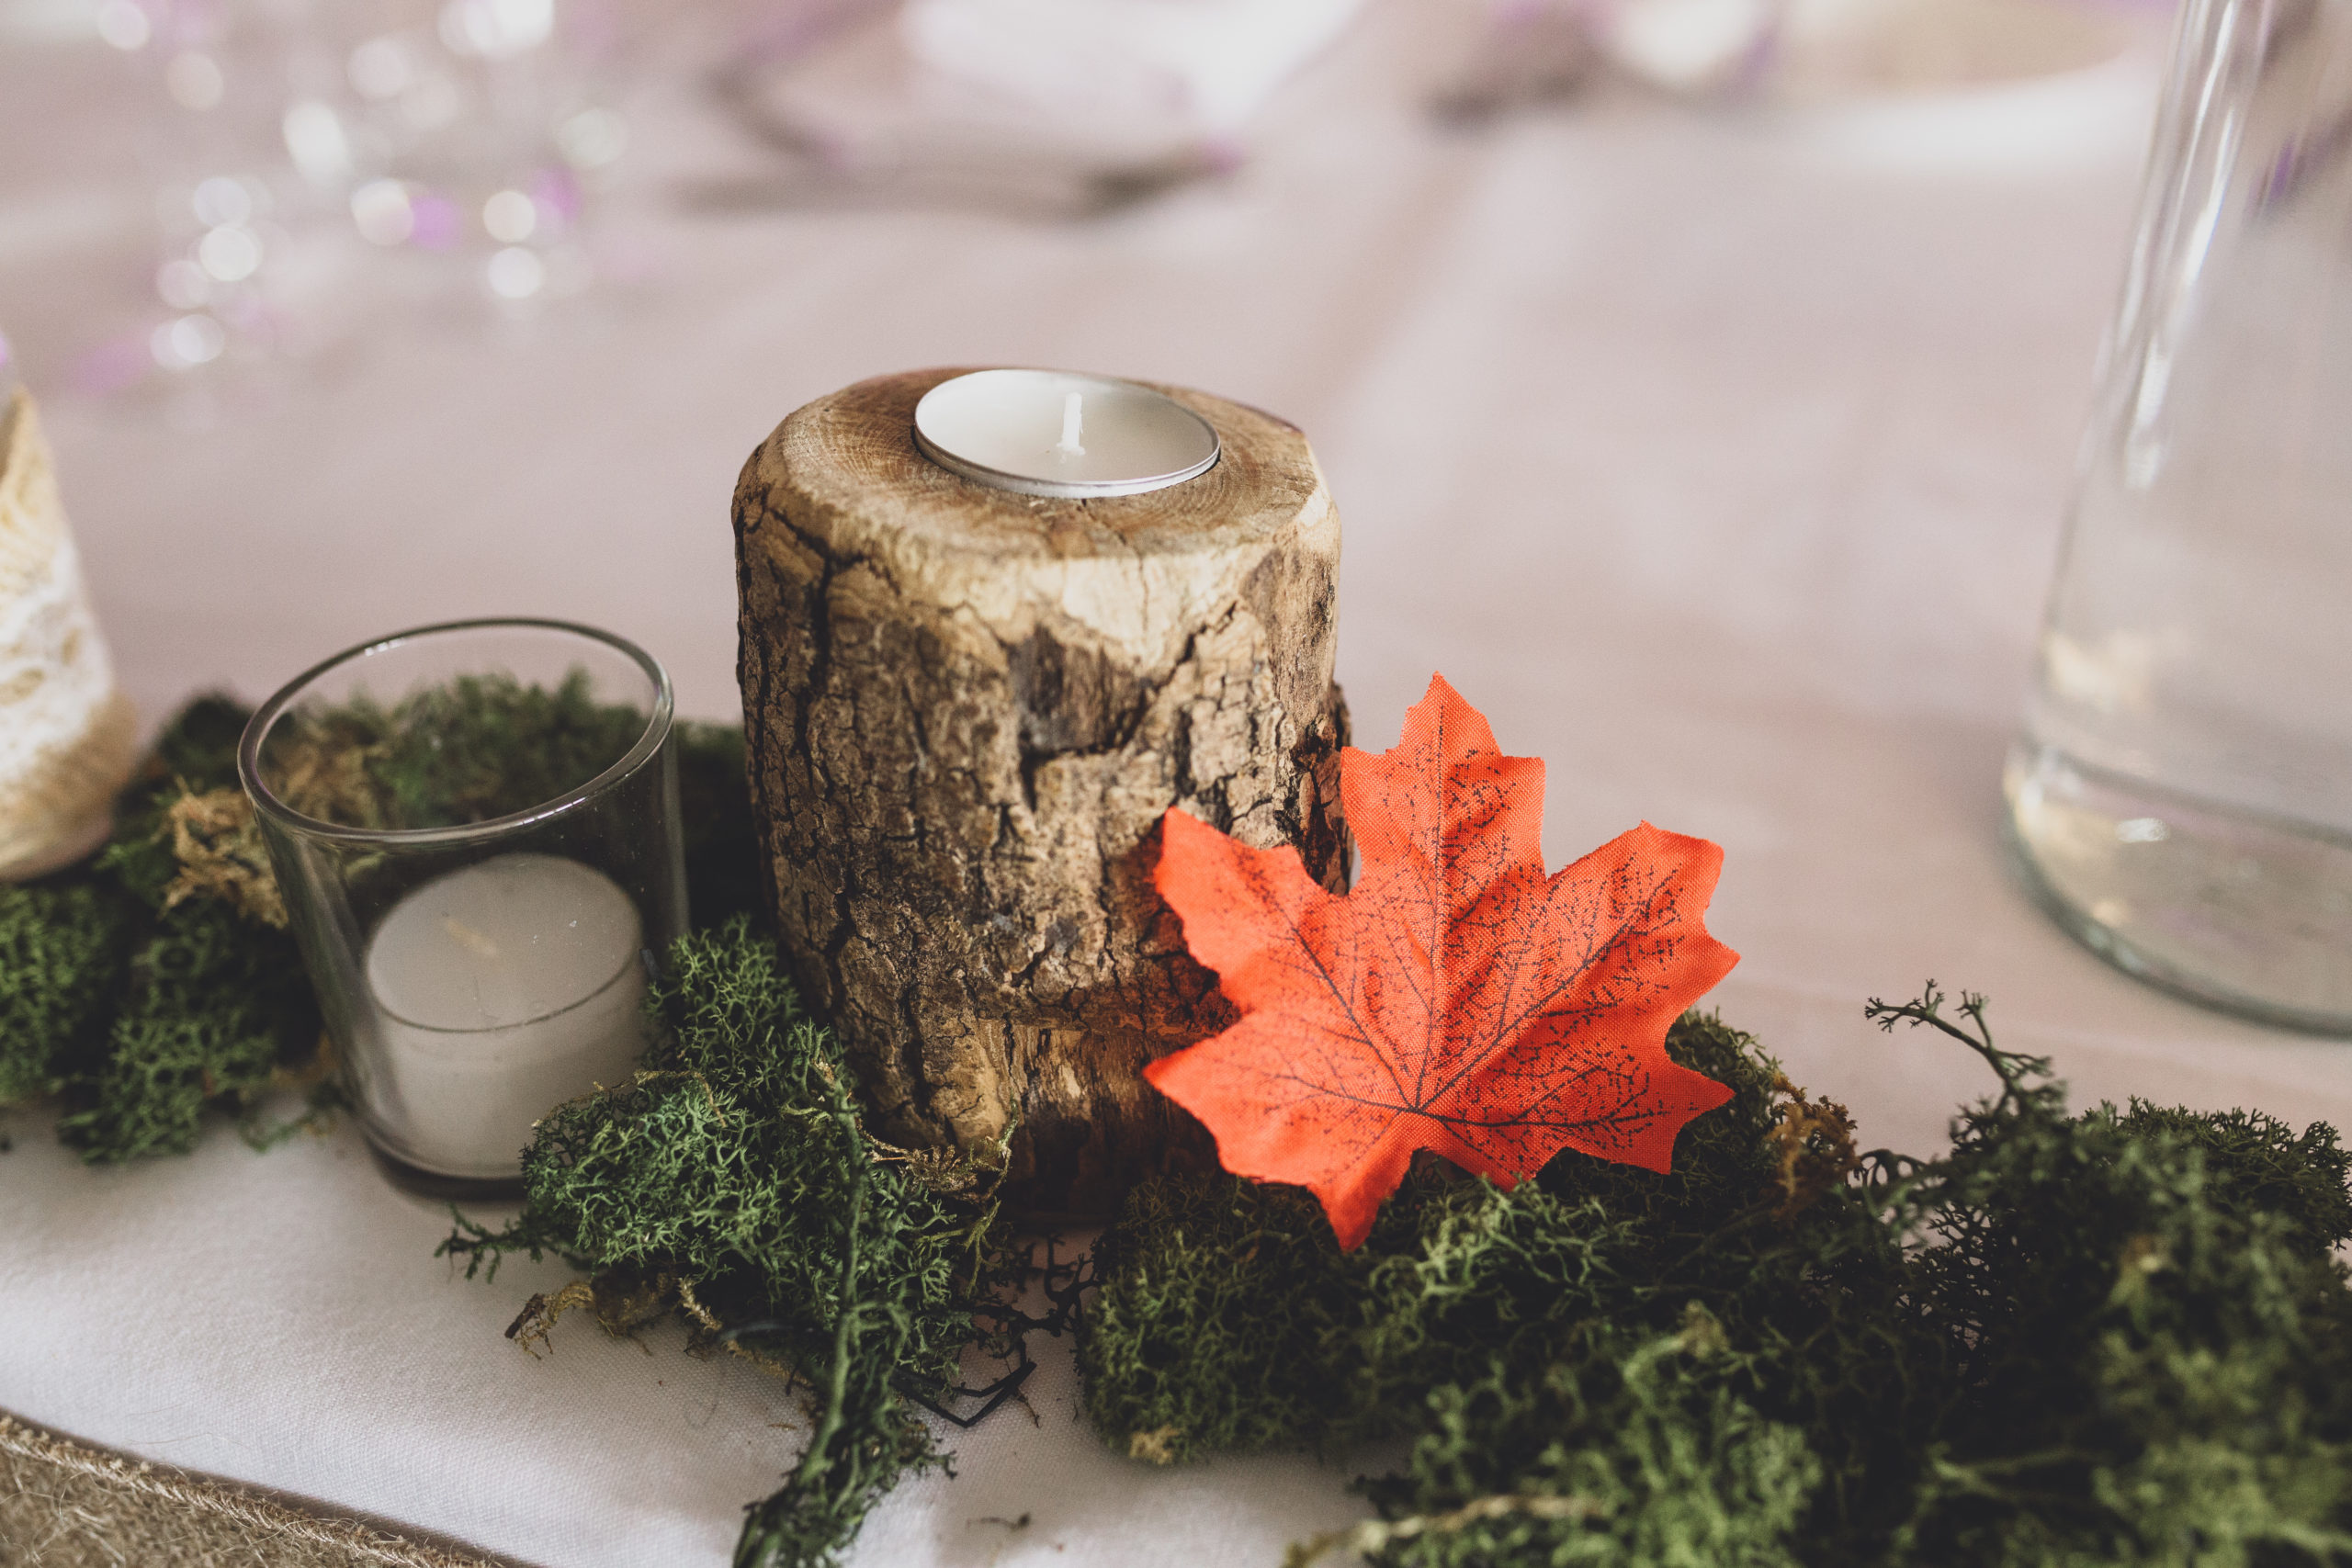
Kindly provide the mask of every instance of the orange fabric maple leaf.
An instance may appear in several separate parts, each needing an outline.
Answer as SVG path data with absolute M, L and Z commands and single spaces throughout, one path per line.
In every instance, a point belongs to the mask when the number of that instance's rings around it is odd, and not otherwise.
M 1729 1098 L 1731 1090 L 1666 1056 L 1667 1028 L 1738 961 L 1702 924 L 1723 859 L 1719 846 L 1641 824 L 1547 879 L 1540 848 L 1544 762 L 1501 755 L 1486 718 L 1437 676 L 1392 750 L 1379 757 L 1349 748 L 1341 758 L 1341 799 L 1363 859 L 1354 890 L 1334 897 L 1309 879 L 1295 849 L 1252 850 L 1173 808 L 1165 815 L 1157 887 L 1182 919 L 1187 944 L 1243 1016 L 1231 1029 L 1146 1067 L 1148 1078 L 1210 1127 L 1225 1168 L 1242 1176 L 1304 1185 L 1317 1192 L 1343 1248 L 1358 1246 L 1417 1149 L 1429 1148 L 1508 1189 L 1565 1147 L 1665 1171 L 1682 1124 Z

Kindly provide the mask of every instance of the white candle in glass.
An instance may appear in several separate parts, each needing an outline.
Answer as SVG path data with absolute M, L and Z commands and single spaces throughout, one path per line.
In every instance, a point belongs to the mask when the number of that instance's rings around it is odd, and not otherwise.
M 977 482 L 1027 494 L 1083 499 L 1140 493 L 1182 482 L 1208 470 L 1219 458 L 1220 440 L 1205 420 L 1169 397 L 1132 382 L 1053 371 L 996 368 L 953 378 L 933 388 L 918 402 L 913 420 L 918 448 L 938 464 Z
M 556 1104 L 628 1077 L 645 1043 L 640 917 L 635 904 L 608 876 L 574 860 L 537 853 L 509 853 L 446 874 L 409 893 L 390 909 L 368 944 L 365 970 L 379 1015 L 389 1092 L 383 1097 L 409 1159 L 441 1175 L 475 1177 L 512 1176 L 535 1122 Z

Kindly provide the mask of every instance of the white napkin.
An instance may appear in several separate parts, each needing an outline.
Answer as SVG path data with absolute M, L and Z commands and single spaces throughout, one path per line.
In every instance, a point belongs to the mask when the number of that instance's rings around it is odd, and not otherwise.
M 1235 164 L 1248 123 L 1291 75 L 1348 27 L 1363 0 L 912 0 L 855 15 L 811 46 L 781 59 L 749 63 L 729 81 L 725 96 L 735 114 L 759 137 L 796 153 L 799 176 L 820 186 L 844 182 L 874 195 L 1075 214 L 1104 209 Z
M 1041 115 L 1079 119 L 1131 114 L 1188 121 L 1209 138 L 1238 130 L 1282 83 L 1339 34 L 1360 8 L 1362 0 L 910 0 L 900 17 L 899 33 L 910 56 L 926 68 L 1016 99 Z

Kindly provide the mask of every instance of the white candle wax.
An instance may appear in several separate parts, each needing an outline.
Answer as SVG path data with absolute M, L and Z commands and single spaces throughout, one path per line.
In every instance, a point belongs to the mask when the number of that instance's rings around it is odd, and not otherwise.
M 628 1077 L 645 1044 L 640 918 L 634 903 L 609 877 L 574 860 L 536 853 L 510 853 L 469 866 L 414 889 L 391 908 L 368 943 L 365 971 L 380 1016 L 382 1108 L 401 1153 L 413 1163 L 442 1175 L 485 1178 L 513 1176 L 534 1122 L 560 1102 Z
M 969 479 L 1023 494 L 1082 498 L 1135 494 L 1180 483 L 1208 470 L 1219 457 L 1219 438 L 1205 420 L 1170 398 L 1134 383 L 1053 371 L 995 368 L 942 381 L 920 400 L 914 416 L 916 445 L 931 459 Z

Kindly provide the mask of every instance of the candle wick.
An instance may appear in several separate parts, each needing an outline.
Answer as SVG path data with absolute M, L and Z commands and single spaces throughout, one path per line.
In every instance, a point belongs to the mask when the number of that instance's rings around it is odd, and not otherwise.
M 500 956 L 500 950 L 496 942 L 486 934 L 447 915 L 443 915 L 440 921 L 451 938 L 481 958 L 494 960 Z
M 1064 404 L 1061 437 L 1054 450 L 1056 455 L 1066 457 L 1084 455 L 1085 449 L 1081 443 L 1083 393 L 1073 391 L 1067 394 Z

